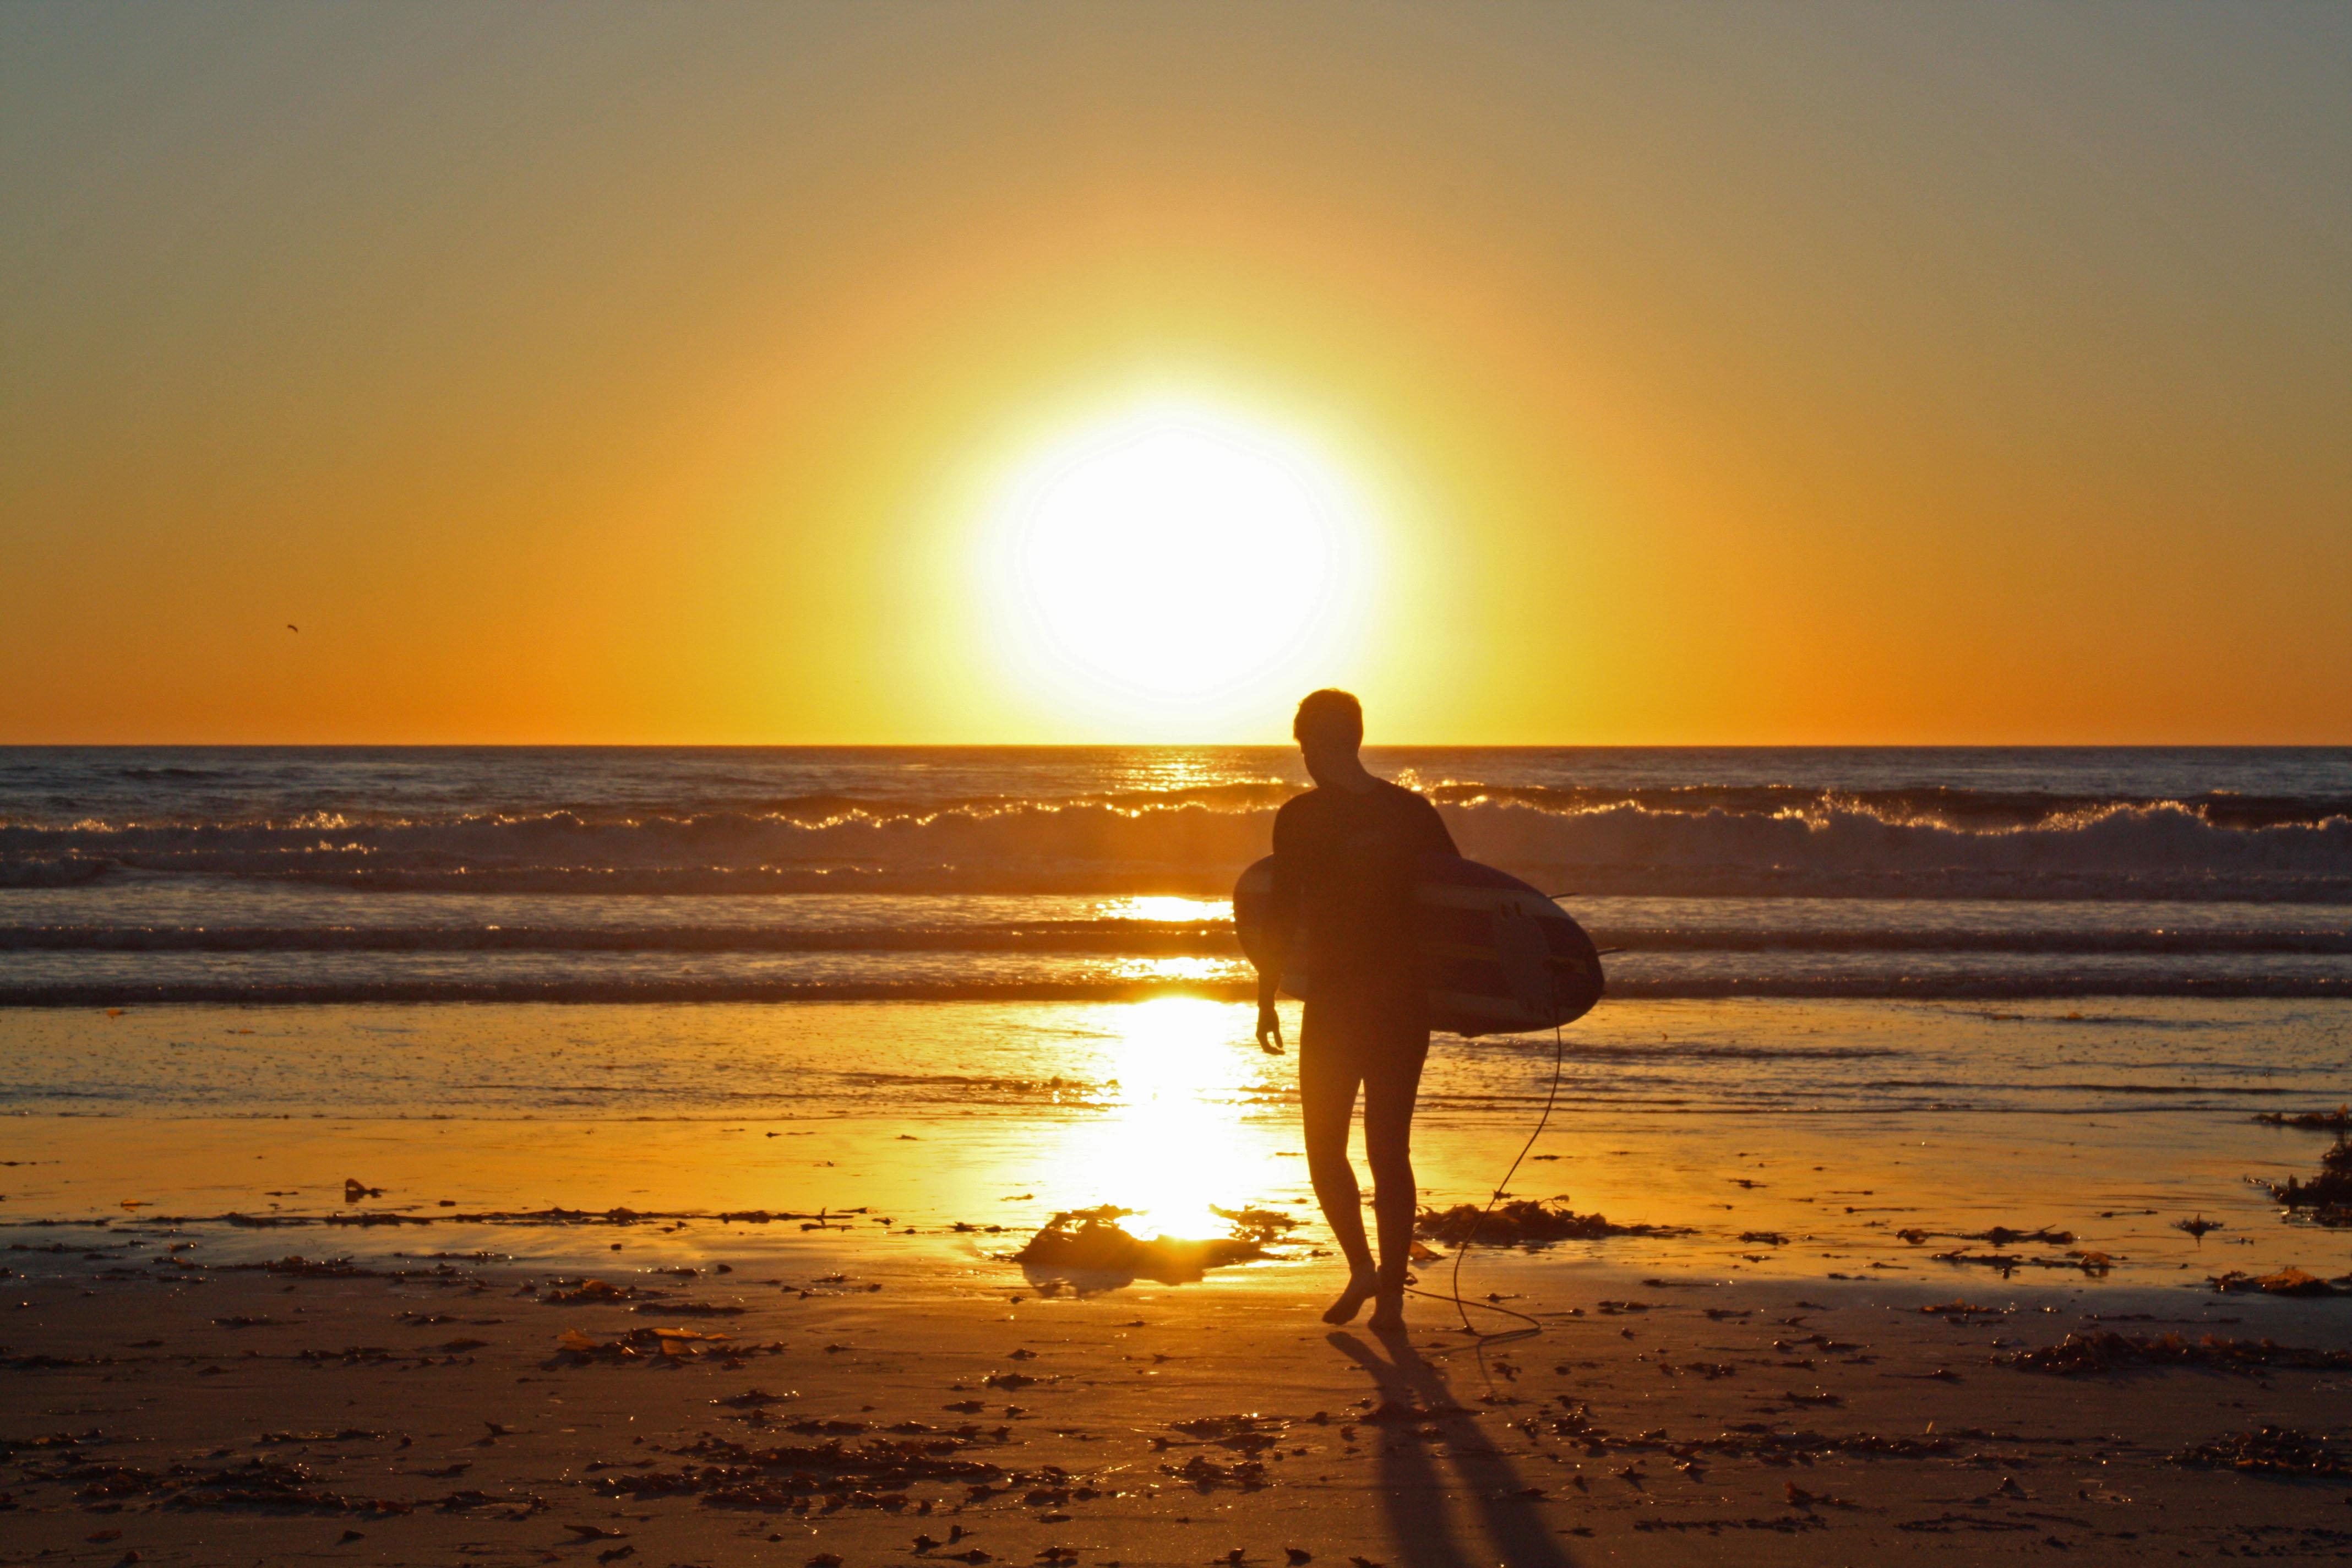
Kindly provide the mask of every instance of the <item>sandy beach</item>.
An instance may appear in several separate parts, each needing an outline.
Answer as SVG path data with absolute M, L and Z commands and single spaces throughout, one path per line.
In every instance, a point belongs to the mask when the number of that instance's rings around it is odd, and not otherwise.
M 971 1073 L 919 1106 L 813 1087 L 750 1115 L 691 1113 L 677 1098 L 714 1070 L 695 1039 L 751 1037 L 762 1010 L 195 1009 L 16 1014 L 10 1033 L 19 1108 L 0 1122 L 5 1479 L 0 1563 L 453 1562 L 1294 1563 L 1977 1561 L 2065 1552 L 2088 1560 L 2352 1555 L 2352 1299 L 2261 1289 L 2351 1273 L 2345 1231 L 2287 1220 L 2263 1182 L 2313 1174 L 2332 1137 L 2228 1110 L 1681 1114 L 1580 1100 L 1558 1112 L 1513 1184 L 1512 1198 L 1608 1219 L 1607 1229 L 1535 1247 L 1473 1246 L 1463 1295 L 1530 1316 L 1540 1332 L 1489 1341 L 1463 1332 L 1450 1302 L 1417 1298 L 1402 1340 L 1317 1321 L 1341 1273 L 1307 1191 L 1281 1072 L 1244 1042 L 1115 1058 L 1124 1074 L 984 1090 Z M 1181 1282 L 1016 1258 L 1055 1214 L 1119 1199 L 1138 1237 L 1223 1235 L 1233 1214 L 1255 1214 L 1265 1256 Z M 658 1116 L 571 1105 L 428 1107 L 361 1064 L 405 1052 L 404 1071 L 526 1083 L 519 1064 L 593 1034 L 610 1060 L 668 1064 L 631 1092 Z M 1765 1059 L 1774 1040 L 2012 1030 L 2027 1023 L 1759 1002 L 1618 1006 L 1599 1042 L 1709 1025 Z M 1482 1201 L 1528 1116 L 1446 1077 L 1418 1147 L 1427 1207 Z M 924 1065 L 891 1029 L 943 1027 L 941 1011 L 787 1009 L 779 1026 L 826 1053 L 845 1030 L 913 1073 Z M 1178 1001 L 1027 1020 L 1033 1034 L 1131 1043 L 1213 1004 Z M 243 1100 L 204 1115 L 108 1091 L 170 1064 L 195 1099 L 233 1068 Z M 303 1110 L 261 1110 L 279 1067 L 309 1082 Z M 1447 1291 L 1454 1247 L 1433 1237 L 1423 1285 Z M 2082 1029 L 2054 1003 L 2035 1027 Z M 1474 1308 L 1482 1330 L 1524 1326 Z
M 784 1563 L 1383 1563 L 1978 1561 L 2063 1551 L 2083 1561 L 2352 1554 L 2352 1448 L 2342 1441 L 2352 1337 L 2342 1302 L 2145 1292 L 2102 1297 L 1987 1279 L 1958 1291 L 1864 1282 L 1695 1284 L 1523 1258 L 1483 1262 L 1475 1278 L 1540 1321 L 1541 1334 L 1488 1346 L 1446 1328 L 1443 1306 L 1417 1300 L 1415 1331 L 1395 1339 L 1316 1322 L 1328 1267 L 1227 1272 L 1197 1285 L 1045 1294 L 1000 1267 L 944 1269 L 883 1239 L 814 1231 L 736 1263 L 565 1275 L 445 1257 L 210 1268 L 160 1238 L 80 1254 L 12 1253 L 6 1283 L 7 1511 L 0 1562 Z

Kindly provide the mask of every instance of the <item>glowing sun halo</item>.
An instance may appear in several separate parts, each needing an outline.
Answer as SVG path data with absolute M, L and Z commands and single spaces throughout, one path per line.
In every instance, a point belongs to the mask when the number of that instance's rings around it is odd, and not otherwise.
M 1144 727 L 1244 721 L 1291 696 L 1300 681 L 1328 679 L 1361 622 L 1366 540 L 1362 520 L 1344 485 L 1306 447 L 1244 420 L 1192 409 L 1150 408 L 1081 432 L 1025 465 L 1007 489 L 989 543 L 996 613 L 1018 661 L 1051 699 L 1075 705 L 1096 719 Z

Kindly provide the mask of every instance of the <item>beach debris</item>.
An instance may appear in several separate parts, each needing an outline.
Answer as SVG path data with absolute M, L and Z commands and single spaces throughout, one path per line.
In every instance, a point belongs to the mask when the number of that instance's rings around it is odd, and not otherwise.
M 1678 1376 L 1691 1373 L 1697 1373 L 1711 1381 L 1738 1375 L 1738 1368 L 1730 1363 L 1695 1362 L 1682 1364 L 1661 1363 L 1658 1369 L 1663 1375 Z
M 599 1478 L 595 1489 L 610 1497 L 698 1496 L 707 1506 L 759 1509 L 806 1509 L 814 1499 L 842 1498 L 841 1506 L 897 1511 L 910 1505 L 905 1489 L 921 1482 L 955 1481 L 991 1490 L 1010 1478 L 1001 1467 L 962 1456 L 979 1437 L 941 1433 L 906 1437 L 868 1436 L 856 1444 L 836 1438 L 822 1442 L 755 1448 L 726 1438 L 705 1435 L 672 1451 L 691 1461 L 674 1471 L 649 1470 Z
M 2198 1468 L 2229 1468 L 2246 1473 L 2282 1477 L 2315 1479 L 2352 1476 L 2352 1460 L 2321 1439 L 2294 1428 L 2265 1425 L 2250 1431 L 2231 1435 L 2168 1456 L 2173 1463 Z
M 2058 1257 L 2037 1257 L 2006 1253 L 1977 1253 L 1963 1247 L 1932 1255 L 1934 1260 L 1958 1266 L 1974 1265 L 1992 1268 L 2007 1278 L 2021 1268 L 2067 1268 L 2096 1274 L 2107 1272 L 2115 1261 L 2110 1254 L 2073 1248 Z
M 1304 1549 L 1295 1547 L 1286 1547 L 1285 1552 L 1286 1561 L 1290 1568 L 1300 1568 L 1313 1561 L 1313 1554 Z
M 539 1298 L 543 1305 L 570 1305 L 635 1300 L 654 1293 L 635 1286 L 615 1285 L 601 1279 L 592 1278 L 569 1281 L 559 1279 L 552 1282 L 554 1288 Z
M 2292 1265 L 2273 1274 L 2258 1277 L 2238 1270 L 2209 1278 L 2209 1282 L 2219 1294 L 2260 1291 L 2267 1294 L 2303 1297 L 2331 1297 L 2352 1294 L 2352 1275 L 2331 1280 L 2323 1279 Z
M 162 1498 L 162 1506 L 175 1510 L 242 1510 L 336 1513 L 380 1516 L 409 1513 L 414 1506 L 406 1501 L 351 1496 L 320 1489 L 317 1474 L 300 1463 L 253 1458 L 237 1464 L 213 1466 L 180 1463 L 155 1471 L 122 1465 L 102 1465 L 77 1458 L 63 1465 L 26 1468 L 40 1479 L 79 1486 L 84 1500 L 115 1504 L 138 1497 Z
M 1826 1507 L 1853 1510 L 1859 1506 L 1843 1499 L 1826 1493 L 1811 1491 L 1792 1482 L 1785 1482 L 1784 1496 L 1788 1506 L 1806 1510 Z
M 567 1329 L 555 1338 L 559 1355 L 571 1358 L 571 1364 L 581 1365 L 596 1360 L 609 1363 L 662 1359 L 678 1360 L 709 1353 L 728 1358 L 754 1354 L 779 1354 L 784 1348 L 781 1343 L 739 1344 L 729 1335 L 673 1327 L 633 1329 L 610 1341 L 600 1341 L 579 1329 Z
M 569 1523 L 561 1527 L 584 1541 L 594 1540 L 616 1540 L 626 1538 L 626 1532 L 590 1524 Z
M 2200 1213 L 2191 1218 L 2173 1221 L 2171 1227 L 2185 1232 L 2200 1243 L 2204 1235 L 2226 1227 L 2222 1223 L 2206 1220 Z
M 2256 1113 L 2252 1119 L 2257 1123 L 2305 1130 L 2333 1131 L 2341 1134 L 2352 1133 L 2352 1103 L 2347 1103 L 2331 1111 L 2309 1112 L 2290 1115 L 2275 1112 Z
M 771 1393 L 755 1387 L 734 1395 L 711 1399 L 710 1404 L 734 1409 L 756 1409 L 798 1398 L 798 1392 L 790 1392 L 781 1394 Z
M 2026 1243 L 2063 1247 L 2072 1246 L 2077 1239 L 2074 1232 L 2044 1226 L 2029 1231 L 2007 1226 L 1996 1226 L 1979 1232 L 1948 1232 L 1929 1230 L 1915 1226 L 1897 1230 L 1895 1235 L 1916 1247 L 1930 1239 L 1942 1239 L 1981 1242 L 1998 1248 Z
M 1279 1446 L 1281 1435 L 1290 1424 L 1285 1419 L 1252 1413 L 1216 1416 L 1208 1416 L 1169 1422 L 1170 1427 L 1201 1443 L 1223 1447 L 1250 1456 Z M 1377 1413 L 1366 1419 L 1379 1419 Z
M 1260 1461 L 1245 1458 L 1229 1465 L 1220 1463 L 1196 1452 L 1181 1466 L 1163 1464 L 1160 1467 L 1163 1473 L 1184 1480 L 1204 1495 L 1221 1487 L 1231 1487 L 1245 1491 L 1256 1490 L 1265 1484 L 1265 1465 Z
M 2280 1345 L 2270 1340 L 2246 1341 L 2209 1334 L 2191 1341 L 2178 1333 L 2136 1335 L 2102 1330 L 2069 1332 L 2058 1344 L 1995 1358 L 1996 1362 L 2023 1370 L 2068 1377 L 2147 1366 L 2189 1366 L 2246 1373 L 2278 1367 L 2317 1369 L 2352 1367 L 2352 1352 L 2325 1351 Z
M 1199 1281 L 1207 1270 L 1265 1258 L 1267 1246 L 1296 1220 L 1259 1210 L 1217 1211 L 1234 1226 L 1229 1237 L 1197 1240 L 1162 1237 L 1146 1240 L 1134 1237 L 1117 1222 L 1137 1211 L 1107 1205 L 1093 1208 L 1055 1213 L 1013 1258 L 1034 1277 L 1072 1273 L 1116 1279 L 1120 1284 L 1139 1277 L 1170 1285 Z
M 2307 1182 L 2291 1176 L 2283 1184 L 2263 1183 L 2274 1199 L 2293 1215 L 2329 1227 L 2352 1226 L 2352 1142 L 2340 1141 L 2321 1156 L 2321 1172 Z
M 1415 1234 L 1427 1238 L 1455 1245 L 1473 1240 L 1478 1245 L 1537 1247 L 1560 1241 L 1595 1239 L 1616 1236 L 1675 1237 L 1695 1234 L 1690 1227 L 1643 1224 L 1615 1225 L 1599 1214 L 1579 1215 L 1564 1205 L 1553 1208 L 1535 1200 L 1515 1200 L 1486 1210 L 1465 1203 L 1444 1210 L 1422 1209 L 1415 1217 Z
M 366 1198 L 382 1196 L 384 1189 L 370 1186 L 355 1178 L 347 1178 L 343 1185 L 343 1202 L 347 1205 L 355 1204 Z
M 1994 1440 L 1999 1435 L 1973 1428 L 1912 1438 L 1867 1433 L 1831 1436 L 1810 1430 L 1784 1431 L 1761 1422 L 1737 1423 L 1713 1436 L 1677 1439 L 1660 1428 L 1628 1436 L 1612 1433 L 1595 1421 L 1588 1405 L 1579 1401 L 1558 1415 L 1529 1415 L 1509 1425 L 1531 1437 L 1559 1436 L 1582 1444 L 1588 1457 L 1600 1458 L 1613 1452 L 1654 1452 L 1686 1460 L 1704 1454 L 1758 1459 L 1769 1464 L 1785 1464 L 1838 1456 L 1904 1458 L 1943 1457 L 1954 1452 L 1957 1440 Z

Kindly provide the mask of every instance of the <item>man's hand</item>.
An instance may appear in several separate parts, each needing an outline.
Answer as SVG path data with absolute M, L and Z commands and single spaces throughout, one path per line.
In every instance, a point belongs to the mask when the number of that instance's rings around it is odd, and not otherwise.
M 1274 1003 L 1270 1000 L 1261 1000 L 1259 1004 L 1255 1033 L 1257 1043 L 1261 1050 L 1270 1055 L 1284 1054 L 1284 1047 L 1280 1020 Z

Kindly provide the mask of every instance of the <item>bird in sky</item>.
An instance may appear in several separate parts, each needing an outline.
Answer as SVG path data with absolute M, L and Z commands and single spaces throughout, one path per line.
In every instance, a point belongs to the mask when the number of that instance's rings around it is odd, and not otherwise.
M 300 627 L 291 623 L 287 623 L 287 629 L 290 631 L 299 633 Z

